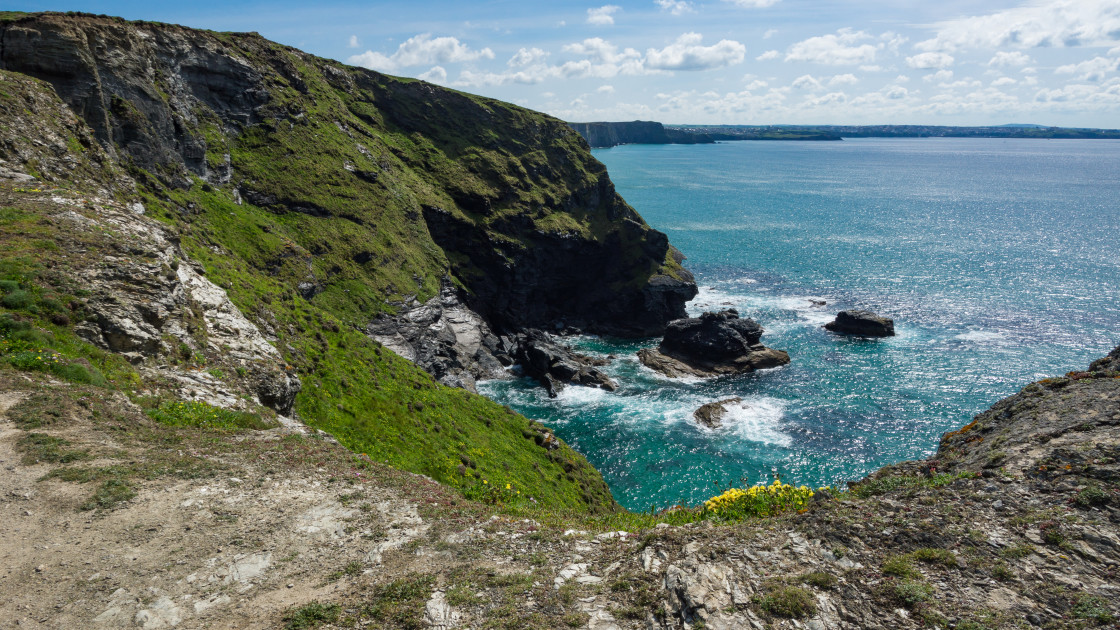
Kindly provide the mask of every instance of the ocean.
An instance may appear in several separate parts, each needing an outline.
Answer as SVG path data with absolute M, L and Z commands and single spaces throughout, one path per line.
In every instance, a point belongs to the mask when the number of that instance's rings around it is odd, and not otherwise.
M 851 139 L 840 142 L 733 142 L 710 145 L 630 145 L 596 151 L 621 195 L 688 257 L 684 265 L 694 273 L 701 293 L 687 306 L 690 314 L 732 306 L 764 326 L 763 344 L 789 352 L 791 365 L 743 376 L 684 380 L 665 378 L 638 364 L 636 351 L 658 343 L 582 336 L 568 341 L 585 353 L 616 357 L 606 370 L 622 386 L 615 393 L 571 385 L 555 400 L 526 378 L 482 382 L 481 392 L 549 425 L 601 471 L 619 503 L 633 510 L 697 504 L 721 490 L 774 479 L 816 486 L 856 480 L 884 465 L 933 454 L 941 436 L 1033 380 L 1082 368 L 1120 343 L 1120 140 L 916 139 Z M 895 319 L 897 337 L 874 340 L 844 338 L 821 329 L 838 310 L 862 307 Z M 746 403 L 716 431 L 695 424 L 691 413 L 702 404 L 737 396 Z

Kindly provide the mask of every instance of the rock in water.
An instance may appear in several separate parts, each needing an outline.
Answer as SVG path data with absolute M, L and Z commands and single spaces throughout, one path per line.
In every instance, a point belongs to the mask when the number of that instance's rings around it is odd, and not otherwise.
M 882 317 L 870 311 L 864 310 L 846 310 L 838 313 L 835 320 L 823 326 L 832 332 L 867 337 L 883 337 L 895 335 L 893 319 Z
M 538 330 L 530 330 L 517 336 L 516 343 L 515 358 L 521 365 L 526 375 L 536 378 L 549 392 L 550 397 L 556 397 L 566 384 L 576 384 L 601 388 L 612 392 L 618 387 L 598 366 L 606 365 L 604 361 L 577 353 L 567 347 L 557 343 L 546 333 Z
M 641 363 L 671 377 L 746 373 L 761 369 L 776 367 L 790 363 L 786 352 L 767 348 L 759 342 L 764 329 L 752 319 L 740 319 L 737 310 L 728 309 L 720 312 L 706 312 L 699 317 L 675 320 L 668 325 L 664 338 L 657 349 L 644 349 L 638 353 Z
M 722 425 L 722 418 L 728 410 L 727 405 L 741 403 L 742 399 L 738 397 L 705 404 L 696 410 L 693 415 L 694 419 L 699 423 L 710 428 L 720 428 Z

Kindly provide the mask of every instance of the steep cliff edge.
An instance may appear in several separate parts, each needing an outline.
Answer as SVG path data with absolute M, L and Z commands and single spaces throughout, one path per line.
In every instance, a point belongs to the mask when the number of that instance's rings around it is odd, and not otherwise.
M 153 205 L 169 214 L 194 214 L 214 206 L 195 192 L 200 188 L 243 207 L 260 208 L 282 224 L 279 231 L 310 253 L 304 269 L 280 271 L 310 299 L 347 315 L 355 324 L 415 294 L 423 301 L 437 293 L 441 277 L 448 274 L 468 292 L 467 300 L 497 331 L 565 324 L 616 335 L 652 335 L 677 316 L 696 290 L 664 235 L 651 229 L 615 192 L 603 166 L 591 157 L 584 142 L 561 121 L 504 103 L 346 66 L 273 43 L 253 34 L 214 33 L 161 24 L 132 23 L 110 18 L 48 14 L 14 19 L 0 24 L 0 67 L 48 81 L 109 153 L 135 172 Z M 281 266 L 269 255 L 243 257 L 263 272 Z
M 664 127 L 661 123 L 646 121 L 633 121 L 631 122 L 606 122 L 568 123 L 594 148 L 607 148 L 624 144 L 710 144 L 715 142 L 714 138 L 706 133 L 690 130 L 683 130 Z

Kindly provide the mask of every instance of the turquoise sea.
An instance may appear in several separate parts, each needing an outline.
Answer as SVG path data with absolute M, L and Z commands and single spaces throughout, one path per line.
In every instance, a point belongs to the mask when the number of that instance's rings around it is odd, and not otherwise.
M 763 343 L 790 353 L 791 365 L 746 376 L 679 381 L 661 377 L 637 363 L 636 350 L 657 342 L 581 337 L 570 340 L 585 352 L 617 356 L 607 371 L 622 385 L 617 392 L 570 386 L 554 401 L 531 382 L 517 379 L 482 383 L 483 393 L 549 425 L 602 472 L 619 503 L 636 510 L 702 502 L 720 488 L 773 478 L 816 486 L 857 479 L 883 465 L 932 454 L 942 433 L 967 423 L 972 416 L 1031 381 L 1081 368 L 1120 343 L 1120 141 L 945 139 L 851 139 L 840 142 L 736 142 L 711 145 L 631 145 L 596 151 L 623 197 L 684 253 L 702 291 L 689 306 L 690 314 L 732 306 L 764 326 Z M 881 341 L 837 337 L 821 328 L 840 309 L 864 307 L 894 318 L 899 336 Z M 715 431 L 697 426 L 691 413 L 703 403 L 739 395 L 748 406 Z

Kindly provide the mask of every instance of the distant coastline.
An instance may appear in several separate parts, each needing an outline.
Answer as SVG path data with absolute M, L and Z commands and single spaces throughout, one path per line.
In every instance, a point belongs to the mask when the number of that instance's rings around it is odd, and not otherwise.
M 897 137 L 1016 138 L 1067 139 L 1120 139 L 1120 130 L 1104 129 L 1052 127 L 1026 124 L 1015 124 L 996 126 L 875 125 L 861 126 L 835 125 L 674 125 L 668 126 L 653 121 L 633 121 L 629 122 L 604 122 L 568 123 L 594 148 L 605 148 L 626 144 L 709 144 L 719 141 L 765 140 L 806 141 L 838 141 L 844 138 Z

